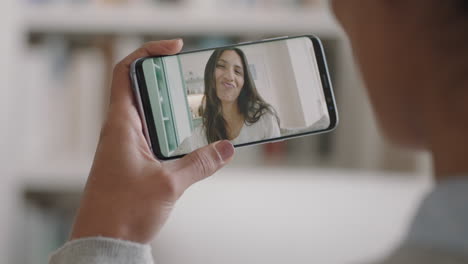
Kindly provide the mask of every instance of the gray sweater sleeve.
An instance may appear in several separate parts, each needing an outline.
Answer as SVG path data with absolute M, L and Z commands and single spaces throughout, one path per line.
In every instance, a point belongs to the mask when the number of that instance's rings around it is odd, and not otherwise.
M 127 241 L 109 238 L 99 237 L 90 237 L 92 238 L 87 238 L 75 240 L 68 242 L 62 247 L 53 253 L 50 258 L 49 264 L 153 264 L 153 259 L 151 253 L 151 247 L 148 245 Z

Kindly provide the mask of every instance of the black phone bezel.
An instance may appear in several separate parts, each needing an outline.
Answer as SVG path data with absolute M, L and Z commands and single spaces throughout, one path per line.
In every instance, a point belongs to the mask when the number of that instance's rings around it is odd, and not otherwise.
M 229 45 L 217 47 L 218 48 L 235 47 L 290 39 L 307 37 L 312 41 L 316 58 L 323 90 L 324 90 L 325 100 L 330 119 L 330 124 L 326 129 L 289 135 L 275 138 L 234 145 L 235 147 L 239 147 L 278 141 L 309 135 L 324 133 L 334 130 L 338 123 L 338 114 L 331 81 L 322 44 L 319 38 L 313 35 L 300 35 L 302 36 L 288 37 L 284 37 Z M 161 55 L 163 56 L 154 56 L 142 58 L 135 62 L 135 75 L 140 96 L 141 104 L 141 108 L 144 113 L 144 116 L 148 133 L 147 138 L 149 138 L 152 151 L 156 158 L 163 160 L 170 160 L 179 158 L 185 156 L 186 154 L 168 157 L 164 156 L 161 152 L 160 146 L 156 131 L 153 115 L 143 71 L 142 64 L 145 59 L 172 56 L 174 55 Z M 182 52 L 175 55 L 189 54 L 192 53 L 214 50 L 217 48 L 209 48 L 203 49 Z

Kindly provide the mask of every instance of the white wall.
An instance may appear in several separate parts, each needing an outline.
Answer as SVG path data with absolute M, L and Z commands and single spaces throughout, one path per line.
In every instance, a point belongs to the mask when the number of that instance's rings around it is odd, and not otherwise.
M 255 64 L 260 78 L 256 83 L 259 92 L 263 98 L 275 108 L 281 121 L 281 127 L 292 128 L 305 126 L 304 115 L 297 88 L 296 78 L 286 42 L 270 42 L 256 45 L 242 47 L 245 52 L 250 64 Z M 265 73 L 261 73 L 264 69 Z
M 293 39 L 286 42 L 273 42 L 262 44 L 242 47 L 246 54 L 250 63 L 256 66 L 259 77 L 256 81 L 257 89 L 264 99 L 275 107 L 281 120 L 281 126 L 284 128 L 301 128 L 311 126 L 322 117 L 327 112 L 325 104 L 321 104 L 324 100 L 323 95 L 320 93 L 322 88 L 318 70 L 314 57 L 314 53 L 310 56 L 304 56 L 314 50 L 311 42 L 304 39 Z M 267 72 L 262 74 L 263 69 Z
M 189 110 L 187 106 L 187 102 L 185 96 L 183 80 L 181 74 L 177 57 L 171 56 L 164 59 L 166 68 L 166 72 L 168 83 L 168 89 L 171 96 L 173 111 L 175 122 L 176 129 L 178 132 L 178 138 L 179 144 L 187 137 L 191 135 L 191 130 L 189 116 Z
M 189 76 L 189 72 L 193 72 L 194 76 L 195 77 L 200 78 L 204 78 L 204 72 L 206 64 L 209 58 L 212 53 L 212 51 L 207 51 L 205 52 L 199 52 L 195 53 L 185 54 L 179 56 L 182 67 L 182 69 L 184 77 L 185 77 Z
M 207 62 L 209 58 L 213 51 L 208 51 L 206 52 L 199 52 L 187 54 L 180 55 L 179 57 L 183 75 L 186 82 L 186 86 L 188 90 L 191 90 L 197 94 L 188 95 L 188 100 L 189 106 L 195 116 L 198 116 L 198 112 L 199 108 L 202 103 L 204 88 L 204 73 Z M 193 129 L 195 129 L 196 124 L 195 123 Z M 198 80 L 194 82 L 193 79 Z M 187 108 L 188 111 L 191 110 Z M 192 79 L 192 81 L 189 80 Z
M 20 52 L 23 48 L 20 30 L 18 0 L 2 0 L 0 3 L 0 58 L 1 56 L 0 65 L 0 176 L 1 180 L 0 189 L 0 263 L 13 263 L 12 259 L 16 252 L 15 247 L 18 242 L 18 236 L 15 236 L 15 224 L 19 214 L 17 214 L 19 201 L 17 193 L 18 189 L 18 182 L 15 176 L 15 169 L 21 153 L 24 153 L 25 147 L 22 141 L 15 135 L 20 135 L 22 109 L 20 107 L 21 97 L 21 85 L 19 85 L 18 67 L 19 65 L 15 63 L 21 54 Z
M 304 118 L 304 126 L 309 127 L 322 118 L 323 115 L 327 114 L 325 99 L 323 95 L 323 87 L 321 82 L 320 75 L 315 57 L 315 53 L 312 44 L 311 40 L 304 38 L 298 38 L 296 39 L 288 40 L 287 44 L 295 77 L 298 92 Z M 307 55 L 311 53 L 311 57 Z
M 247 58 L 249 65 L 254 65 L 256 72 L 256 78 L 254 81 L 258 92 L 266 102 L 270 103 L 278 112 L 279 110 L 280 98 L 278 98 L 278 95 L 274 88 L 271 80 L 270 79 L 271 74 L 269 69 L 270 65 L 269 56 L 268 47 L 271 44 L 266 44 L 265 46 L 255 45 L 243 46 L 239 49 L 243 50 Z M 254 73 L 251 74 L 254 75 Z

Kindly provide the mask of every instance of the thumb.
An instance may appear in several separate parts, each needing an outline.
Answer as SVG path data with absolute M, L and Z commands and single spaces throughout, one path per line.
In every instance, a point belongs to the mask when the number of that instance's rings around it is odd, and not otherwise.
M 219 141 L 199 149 L 189 154 L 177 161 L 179 166 L 178 175 L 181 182 L 185 189 L 194 183 L 204 179 L 210 176 L 223 167 L 232 160 L 234 153 L 234 148 L 230 141 L 226 140 Z

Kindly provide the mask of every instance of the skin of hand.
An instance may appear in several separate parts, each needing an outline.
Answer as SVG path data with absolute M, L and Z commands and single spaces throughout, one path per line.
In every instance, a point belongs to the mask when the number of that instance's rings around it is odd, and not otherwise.
M 331 5 L 337 18 L 343 27 L 349 38 L 364 80 L 380 126 L 389 139 L 404 146 L 427 150 L 432 153 L 434 168 L 437 179 L 442 179 L 448 176 L 464 175 L 468 174 L 468 122 L 466 117 L 468 110 L 468 0 L 361 0 L 357 1 L 343 0 L 332 0 Z
M 167 41 L 149 42 L 128 56 L 115 66 L 113 73 L 113 77 L 109 110 L 106 121 L 102 129 L 92 168 L 87 182 L 71 234 L 71 239 L 99 236 L 115 238 L 142 243 L 149 243 L 159 231 L 167 219 L 177 200 L 190 185 L 211 175 L 231 161 L 235 150 L 229 141 L 219 141 L 198 150 L 180 159 L 166 162 L 160 162 L 154 158 L 142 132 L 142 125 L 132 97 L 131 84 L 129 77 L 129 71 L 131 63 L 138 58 L 149 56 L 175 54 L 181 50 L 183 44 L 181 39 Z

